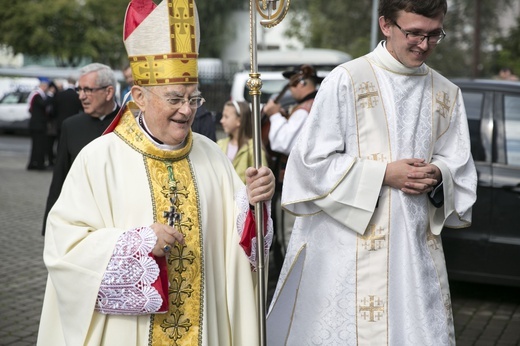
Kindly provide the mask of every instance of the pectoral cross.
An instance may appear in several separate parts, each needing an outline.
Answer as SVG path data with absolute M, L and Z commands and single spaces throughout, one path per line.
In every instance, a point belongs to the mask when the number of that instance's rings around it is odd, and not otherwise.
M 176 204 L 177 200 L 177 196 L 176 193 L 172 193 L 170 197 L 170 201 L 171 205 L 168 211 L 163 211 L 163 216 L 167 219 L 168 223 L 169 226 L 173 227 L 176 222 L 180 222 L 181 218 L 182 218 L 182 214 L 177 211 L 177 207 Z

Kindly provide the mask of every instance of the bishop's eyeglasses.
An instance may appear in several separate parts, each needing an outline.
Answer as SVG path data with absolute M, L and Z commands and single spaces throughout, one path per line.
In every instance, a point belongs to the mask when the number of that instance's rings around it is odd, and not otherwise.
M 445 38 L 446 34 L 442 28 L 441 32 L 431 33 L 427 35 L 422 34 L 418 32 L 413 32 L 402 29 L 396 22 L 394 22 L 395 26 L 404 34 L 406 39 L 407 39 L 408 43 L 415 45 L 419 45 L 426 39 L 428 43 L 434 45 L 438 44 Z
M 188 103 L 189 107 L 195 109 L 200 108 L 205 101 L 205 100 L 202 96 L 198 95 L 199 96 L 194 96 L 187 99 L 179 97 L 167 97 L 159 95 L 148 88 L 144 88 L 146 91 L 151 93 L 167 102 L 175 108 L 180 108 L 186 103 Z

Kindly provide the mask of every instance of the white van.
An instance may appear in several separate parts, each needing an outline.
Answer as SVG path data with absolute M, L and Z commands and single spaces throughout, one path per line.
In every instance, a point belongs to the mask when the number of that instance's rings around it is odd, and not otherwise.
M 352 59 L 350 55 L 340 51 L 329 49 L 310 48 L 308 49 L 281 51 L 277 50 L 257 51 L 258 70 L 262 83 L 260 103 L 265 104 L 272 95 L 279 93 L 287 83 L 289 81 L 283 77 L 282 72 L 296 66 L 304 64 L 311 64 L 316 69 L 318 76 L 324 77 L 335 67 L 343 63 Z M 230 96 L 232 100 L 252 102 L 246 83 L 249 78 L 249 70 L 247 65 L 244 71 L 236 73 L 234 77 Z
M 289 81 L 283 77 L 282 72 L 284 71 L 269 71 L 267 72 L 259 72 L 262 85 L 260 99 L 260 104 L 265 104 L 272 97 L 278 94 Z M 247 86 L 247 82 L 250 77 L 248 72 L 237 72 L 234 76 L 231 92 L 231 100 L 252 102 L 252 98 L 249 94 L 249 90 Z M 291 93 L 287 92 L 284 99 L 282 100 L 282 107 L 284 104 L 284 100 L 289 104 L 295 102 L 289 97 Z M 318 70 L 317 75 L 321 77 L 324 77 L 330 72 Z

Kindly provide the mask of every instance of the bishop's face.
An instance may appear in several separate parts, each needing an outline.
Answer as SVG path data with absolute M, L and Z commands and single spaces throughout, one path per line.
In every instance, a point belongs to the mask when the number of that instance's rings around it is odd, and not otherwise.
M 392 56 L 406 67 L 413 68 L 421 66 L 435 49 L 437 45 L 432 38 L 424 39 L 419 43 L 414 43 L 412 36 L 417 35 L 431 35 L 440 34 L 442 30 L 444 15 L 440 15 L 434 18 L 430 18 L 410 12 L 400 10 L 395 23 L 382 17 L 379 18 L 380 27 L 383 33 L 386 37 L 386 47 Z
M 138 103 L 144 115 L 144 119 L 148 128 L 152 135 L 164 143 L 170 145 L 177 145 L 182 143 L 187 136 L 191 128 L 197 108 L 190 105 L 189 100 L 195 97 L 200 97 L 200 92 L 197 88 L 197 84 L 187 84 L 183 85 L 170 85 L 147 87 L 139 87 L 143 91 L 139 93 L 139 101 Z

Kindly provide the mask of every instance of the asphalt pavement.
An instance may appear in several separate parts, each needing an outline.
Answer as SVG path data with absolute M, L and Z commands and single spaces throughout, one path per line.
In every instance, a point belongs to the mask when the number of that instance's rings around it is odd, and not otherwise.
M 29 138 L 5 135 L 0 136 L 0 345 L 13 346 L 35 345 L 36 341 L 47 273 L 42 259 L 43 245 L 41 229 L 46 198 L 52 174 L 50 171 L 27 171 L 26 167 L 30 143 Z M 455 282 L 450 282 L 457 342 L 458 346 L 520 346 L 520 288 L 516 288 Z

